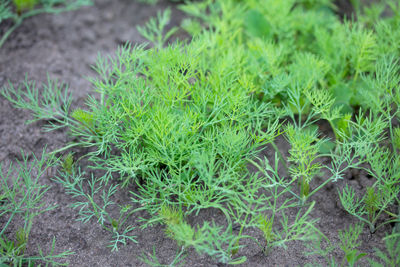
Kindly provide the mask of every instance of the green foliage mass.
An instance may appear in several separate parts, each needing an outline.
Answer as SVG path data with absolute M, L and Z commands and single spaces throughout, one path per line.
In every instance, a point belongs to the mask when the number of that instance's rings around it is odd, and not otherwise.
M 89 96 L 85 108 L 70 111 L 71 97 L 66 87 L 50 80 L 39 89 L 34 83 L 27 81 L 18 89 L 11 84 L 1 93 L 17 107 L 33 110 L 34 120 L 48 119 L 47 131 L 67 127 L 73 139 L 69 145 L 52 152 L 56 154 L 78 146 L 91 148 L 86 156 L 92 169 L 102 170 L 105 175 L 88 180 L 89 193 L 83 185 L 85 175 L 67 153 L 56 180 L 65 186 L 67 193 L 85 200 L 72 205 L 79 209 L 80 221 L 87 222 L 93 218 L 114 236 L 110 246 L 115 249 L 129 241 L 137 242 L 131 234 L 135 229 L 126 223 L 129 215 L 145 210 L 150 216 L 140 219 L 143 228 L 159 223 L 165 225 L 167 235 L 176 240 L 183 250 L 192 247 L 200 254 L 207 254 L 221 263 L 242 263 L 247 259 L 239 253 L 244 238 L 254 241 L 267 256 L 272 247 L 286 247 L 290 241 L 301 241 L 315 245 L 329 241 L 317 228 L 318 219 L 311 216 L 316 203 L 312 197 L 327 184 L 343 180 L 345 187 L 337 192 L 343 209 L 363 223 L 339 232 L 340 248 L 343 253 L 342 262 L 352 266 L 367 255 L 358 251 L 359 239 L 365 224 L 372 233 L 391 223 L 399 223 L 399 198 L 400 186 L 399 129 L 393 127 L 400 117 L 400 74 L 399 59 L 400 5 L 395 1 L 364 8 L 356 4 L 356 19 L 340 19 L 331 0 L 227 0 L 223 1 L 206 0 L 187 3 L 180 8 L 193 17 L 183 22 L 182 27 L 193 35 L 190 42 L 165 45 L 176 28 L 166 31 L 171 11 L 160 14 L 138 30 L 154 45 L 122 46 L 113 57 L 99 57 L 94 68 L 99 75 L 91 80 L 99 97 Z M 113 182 L 124 187 L 135 183 L 138 189 L 132 192 L 132 201 L 136 208 L 120 206 L 120 217 L 112 217 L 110 206 L 115 206 L 112 198 L 117 189 Z M 346 183 L 345 174 L 352 169 L 359 169 L 367 173 L 374 181 L 360 193 Z M 223 214 L 223 221 L 203 222 L 192 226 L 187 218 L 210 208 Z M 336 259 L 327 255 L 333 251 L 332 247 L 315 250 L 335 267 Z M 276 151 L 273 159 L 260 158 L 260 150 L 266 147 Z M 276 146 L 275 142 L 278 135 L 284 135 L 289 145 L 287 150 Z M 254 237 L 245 234 L 247 229 L 258 229 L 265 239 L 261 242 Z M 320 124 L 328 124 L 333 133 L 331 138 L 324 136 L 319 129 Z M 397 251 L 391 238 L 388 247 L 390 257 Z M 392 15 L 381 19 L 380 10 L 390 10 Z M 157 262 L 155 254 L 144 262 Z M 380 250 L 378 256 L 391 262 Z M 177 257 L 184 256 L 178 250 Z
M 224 39 L 224 34 L 228 38 L 235 38 L 235 43 L 245 46 L 250 52 L 249 62 L 254 68 L 254 73 L 260 73 L 257 82 L 257 88 L 263 88 L 266 100 L 270 100 L 277 96 L 282 100 L 287 98 L 285 92 L 288 85 L 301 83 L 303 92 L 315 87 L 320 87 L 332 94 L 335 98 L 335 105 L 339 105 L 348 110 L 355 104 L 364 104 L 359 102 L 357 92 L 361 82 L 359 76 L 364 73 L 371 73 L 374 69 L 374 64 L 379 56 L 393 52 L 399 55 L 399 40 L 393 42 L 389 41 L 399 29 L 398 19 L 392 17 L 385 19 L 380 19 L 379 23 L 368 27 L 361 21 L 346 21 L 342 23 L 332 8 L 333 4 L 328 1 L 304 1 L 253 0 L 249 1 L 208 1 L 181 6 L 183 10 L 196 17 L 203 23 L 214 29 L 217 35 Z M 385 27 L 390 27 L 390 37 L 386 36 L 383 32 Z M 393 1 L 392 6 L 395 13 L 399 8 Z M 384 45 L 388 41 L 391 45 Z

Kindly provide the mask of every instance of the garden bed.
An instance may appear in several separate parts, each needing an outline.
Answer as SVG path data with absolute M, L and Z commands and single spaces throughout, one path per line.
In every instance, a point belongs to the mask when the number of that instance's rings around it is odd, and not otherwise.
M 98 54 L 113 56 L 118 47 L 126 43 L 139 44 L 146 41 L 136 29 L 136 25 L 142 25 L 159 11 L 172 6 L 172 20 L 169 26 L 178 25 L 185 16 L 175 5 L 167 1 L 163 1 L 153 6 L 130 0 L 96 0 L 95 5 L 56 15 L 45 14 L 27 19 L 10 37 L 0 50 L 0 88 L 11 83 L 20 84 L 26 77 L 39 83 L 46 83 L 48 77 L 67 83 L 73 96 L 72 108 L 83 108 L 88 94 L 93 94 L 92 84 L 85 77 L 97 77 L 91 67 L 96 61 Z M 141 211 L 128 218 L 130 224 L 136 228 L 133 232 L 138 243 L 130 241 L 124 246 L 120 246 L 118 251 L 110 251 L 109 245 L 110 235 L 93 219 L 86 223 L 77 221 L 78 215 L 70 206 L 76 200 L 64 192 L 65 188 L 52 179 L 57 171 L 53 167 L 41 178 L 40 183 L 52 186 L 42 198 L 47 205 L 58 205 L 55 209 L 42 214 L 34 220 L 27 247 L 27 255 L 37 255 L 37 246 L 48 252 L 54 236 L 57 253 L 68 250 L 75 253 L 60 261 L 73 266 L 147 266 L 140 258 L 153 253 L 153 248 L 161 264 L 170 264 L 180 250 L 177 242 L 165 235 L 165 225 L 156 224 L 145 229 L 140 229 L 141 224 L 139 218 L 149 216 L 145 211 Z M 4 97 L 0 95 L 0 161 L 5 166 L 22 159 L 21 151 L 40 155 L 44 148 L 48 151 L 59 149 L 71 140 L 64 128 L 49 133 L 42 130 L 45 122 L 41 121 L 26 125 L 26 121 L 33 118 L 30 111 L 17 109 Z M 346 173 L 344 179 L 327 185 L 311 197 L 316 203 L 311 213 L 311 218 L 320 218 L 315 225 L 334 245 L 339 242 L 338 231 L 358 222 L 357 218 L 347 213 L 340 203 L 338 193 L 346 184 L 352 186 L 357 192 L 361 192 L 373 184 L 373 180 L 365 171 L 351 170 Z M 308 263 L 326 265 L 325 260 L 320 256 L 304 256 L 306 249 L 303 242 L 299 241 L 288 243 L 288 248 L 272 248 L 266 256 L 257 244 L 250 239 L 239 242 L 243 246 L 236 256 L 246 256 L 247 261 L 240 266 L 303 266 Z M 389 224 L 372 234 L 365 230 L 360 236 L 361 245 L 357 247 L 360 252 L 367 253 L 369 257 L 374 259 L 375 248 L 385 249 L 382 239 L 393 227 Z M 212 209 L 204 209 L 196 216 L 192 215 L 185 219 L 192 225 L 200 224 L 204 221 L 225 222 L 225 215 Z M 197 254 L 194 249 L 188 249 L 184 266 L 225 266 L 206 256 Z M 139 192 L 134 184 L 115 192 L 113 199 L 118 205 L 130 204 L 131 192 Z M 266 145 L 259 154 L 260 157 L 266 157 L 273 162 L 275 152 L 272 146 Z M 275 143 L 283 151 L 288 151 L 289 145 L 285 138 L 279 137 Z M 243 232 L 259 240 L 263 240 L 263 233 L 256 229 Z M 327 123 L 319 123 L 320 131 L 334 137 Z M 313 188 L 322 183 L 327 177 L 317 176 L 309 186 Z M 336 248 L 331 255 L 338 259 L 343 258 L 343 252 Z M 85 154 L 88 150 L 75 148 L 74 151 L 77 156 Z M 18 225 L 10 226 L 6 235 L 12 236 Z M 296 211 L 286 213 L 291 221 L 296 215 Z M 359 264 L 369 264 L 363 258 Z M 255 167 L 249 164 L 248 168 L 255 171 Z M 234 227 L 233 232 L 238 233 L 239 229 Z M 177 34 L 184 36 L 183 30 Z

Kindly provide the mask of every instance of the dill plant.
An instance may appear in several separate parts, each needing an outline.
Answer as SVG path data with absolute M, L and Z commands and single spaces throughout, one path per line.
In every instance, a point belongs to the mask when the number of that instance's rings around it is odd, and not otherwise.
M 392 210 L 391 206 L 395 204 L 399 205 L 399 192 L 398 175 L 400 170 L 398 165 L 399 159 L 397 153 L 397 137 L 392 126 L 393 121 L 398 119 L 399 105 L 399 101 L 398 94 L 400 78 L 398 60 L 391 56 L 384 56 L 377 62 L 375 71 L 372 77 L 367 75 L 363 77 L 367 89 L 363 94 L 362 100 L 370 109 L 371 114 L 367 117 L 358 116 L 356 122 L 349 125 L 350 133 L 347 145 L 353 148 L 354 154 L 358 159 L 359 168 L 363 169 L 376 180 L 372 186 L 367 188 L 363 197 L 357 197 L 353 189 L 347 186 L 340 195 L 341 202 L 346 210 L 351 214 L 368 224 L 371 232 L 389 222 L 398 222 L 399 218 L 397 212 Z M 379 218 L 385 214 L 389 216 L 383 223 L 376 225 Z M 360 163 L 368 163 L 370 168 L 363 167 Z M 390 146 L 379 145 L 385 140 Z
M 50 187 L 39 183 L 39 179 L 44 176 L 48 169 L 54 166 L 54 157 L 48 157 L 44 149 L 40 159 L 33 155 L 31 161 L 28 160 L 28 155 L 22 154 L 22 160 L 15 165 L 10 164 L 7 170 L 4 169 L 4 165 L 0 163 L 0 216 L 3 222 L 0 234 L 0 264 L 8 266 L 16 266 L 29 265 L 41 263 L 51 264 L 53 266 L 66 265 L 58 261 L 74 253 L 70 251 L 62 252 L 58 254 L 54 254 L 55 246 L 55 238 L 53 239 L 49 253 L 47 254 L 38 246 L 37 256 L 29 256 L 26 252 L 31 230 L 34 225 L 34 221 L 43 213 L 54 209 L 56 206 L 52 205 L 48 205 L 43 201 L 43 197 Z M 15 231 L 14 236 L 8 234 L 12 225 L 16 226 L 21 218 L 23 224 Z
M 333 245 L 329 239 L 322 240 L 318 240 L 309 247 L 310 251 L 305 253 L 308 255 L 319 255 L 323 257 L 326 263 L 325 265 L 314 263 L 310 264 L 306 264 L 306 266 L 357 266 L 356 264 L 363 258 L 367 256 L 367 253 L 359 252 L 359 248 L 363 242 L 360 239 L 360 235 L 363 230 L 363 224 L 359 223 L 358 224 L 350 225 L 344 229 L 340 229 L 338 232 L 339 243 Z M 336 249 L 340 249 L 343 254 L 342 261 L 331 255 L 331 252 Z M 327 241 L 328 245 L 322 246 L 321 241 Z
M 132 213 L 132 209 L 131 205 L 118 205 L 111 199 L 118 189 L 118 185 L 109 185 L 103 181 L 109 179 L 104 177 L 95 177 L 91 174 L 91 179 L 86 180 L 84 177 L 86 173 L 79 168 L 76 170 L 72 167 L 69 172 L 61 172 L 56 176 L 55 181 L 61 184 L 65 187 L 66 193 L 70 195 L 75 199 L 79 199 L 70 206 L 78 211 L 79 218 L 77 220 L 86 223 L 92 219 L 95 219 L 101 226 L 105 230 L 111 233 L 112 237 L 108 246 L 113 251 L 119 249 L 119 245 L 126 245 L 128 241 L 137 243 L 135 236 L 132 235 L 132 231 L 136 228 L 127 224 L 127 220 Z M 119 210 L 119 217 L 113 217 L 110 213 L 111 210 Z
M 333 12 L 334 9 L 330 1 L 288 1 L 260 0 L 236 2 L 232 1 L 215 1 L 209 0 L 194 4 L 183 5 L 182 9 L 213 30 L 221 40 L 230 39 L 237 45 L 246 47 L 249 51 L 247 59 L 249 66 L 254 66 L 253 73 L 259 73 L 253 81 L 260 99 L 269 102 L 282 109 L 282 115 L 290 118 L 293 126 L 288 126 L 286 134 L 291 147 L 289 162 L 289 169 L 291 176 L 299 180 L 300 192 L 299 199 L 305 199 L 329 182 L 342 178 L 345 169 L 362 168 L 361 162 L 374 165 L 368 171 L 374 173 L 374 168 L 381 169 L 391 165 L 394 169 L 389 169 L 390 173 L 396 172 L 396 168 L 390 162 L 396 158 L 390 151 L 375 145 L 385 139 L 382 135 L 388 131 L 391 137 L 389 141 L 396 142 L 393 136 L 392 122 L 396 115 L 396 103 L 398 83 L 398 71 L 396 67 L 398 55 L 398 42 L 392 39 L 399 31 L 399 19 L 398 14 L 399 4 L 394 1 L 388 1 L 386 7 L 392 11 L 393 15 L 371 24 L 366 23 L 371 13 L 360 13 L 358 21 L 348 20 L 342 23 Z M 375 208 L 370 208 L 370 221 L 375 221 L 387 206 L 396 202 L 398 188 L 390 187 L 379 190 L 386 193 L 381 195 L 380 212 L 376 212 Z M 329 123 L 335 135 L 335 143 L 322 138 L 314 130 L 313 125 L 320 120 L 325 120 Z M 330 171 L 333 175 L 310 193 L 309 183 L 322 167 Z M 356 105 L 377 114 L 364 120 L 365 110 L 354 123 L 351 115 Z M 326 156 L 331 157 L 334 166 L 319 166 L 317 159 Z M 359 150 L 363 158 L 371 153 L 375 156 L 363 160 L 352 153 Z M 351 137 L 358 136 L 359 143 L 355 144 L 350 141 Z M 366 131 L 362 138 L 353 131 Z M 382 180 L 375 173 L 377 186 Z M 365 137 L 371 134 L 368 145 Z M 319 153 L 334 149 L 333 153 Z M 396 184 L 392 181 L 383 184 Z M 354 156 L 345 155 L 347 152 Z
M 375 255 L 379 258 L 381 262 L 378 262 L 373 260 L 369 260 L 369 262 L 373 267 L 384 266 L 388 266 L 392 267 L 396 266 L 400 264 L 400 247 L 399 243 L 400 241 L 399 236 L 399 232 L 394 230 L 392 234 L 387 234 L 385 238 L 384 239 L 386 247 L 387 253 L 379 249 L 375 249 Z
M 234 39 L 234 43 L 245 46 L 249 50 L 248 65 L 253 67 L 253 72 L 257 74 L 256 84 L 264 100 L 276 102 L 278 105 L 287 102 L 288 96 L 287 89 L 299 85 L 301 89 L 300 95 L 302 104 L 305 99 L 305 93 L 315 87 L 329 92 L 334 98 L 334 106 L 342 106 L 341 116 L 352 111 L 352 106 L 361 104 L 357 101 L 362 84 L 361 74 L 372 72 L 379 55 L 398 53 L 398 41 L 393 41 L 399 29 L 397 15 L 382 19 L 368 28 L 362 21 L 346 20 L 342 23 L 334 12 L 334 7 L 332 1 L 305 1 L 291 0 L 287 1 L 267 0 L 235 1 L 217 1 L 209 0 L 182 5 L 181 9 L 191 15 L 201 23 L 210 28 L 222 39 Z M 394 14 L 398 13 L 399 5 L 393 1 L 386 1 Z M 338 125 L 333 125 L 333 129 L 336 133 Z M 311 107 L 303 107 L 307 110 Z
M 68 126 L 70 134 L 80 138 L 55 153 L 78 146 L 92 147 L 87 157 L 93 168 L 103 170 L 109 174 L 99 180 L 106 184 L 112 173 L 119 173 L 119 181 L 123 186 L 135 182 L 139 189 L 132 193 L 132 201 L 141 205 L 134 211 L 146 210 L 151 216 L 147 219 L 141 218 L 144 228 L 156 223 L 167 224 L 168 234 L 186 247 L 192 246 L 201 254 L 205 253 L 224 263 L 244 262 L 245 257 L 234 258 L 242 238 L 250 238 L 256 242 L 254 238 L 242 234 L 244 229 L 258 226 L 260 216 L 268 209 L 275 209 L 264 205 L 270 197 L 263 193 L 266 177 L 250 173 L 247 167 L 249 161 L 255 160 L 261 146 L 270 143 L 280 133 L 278 129 L 280 125 L 274 107 L 270 104 L 259 101 L 255 96 L 251 75 L 243 61 L 247 52 L 239 47 L 234 52 L 224 48 L 214 49 L 216 39 L 204 36 L 208 39 L 195 39 L 188 45 L 175 44 L 166 48 L 145 50 L 143 46 L 121 48 L 115 58 L 99 58 L 95 68 L 100 76 L 92 81 L 100 95 L 99 100 L 90 96 L 86 109 L 69 110 L 71 99 L 67 91 L 57 91 L 63 87 L 51 81 L 43 86 L 40 98 L 33 83 L 25 82 L 25 89 L 9 86 L 2 94 L 17 106 L 34 110 L 35 119 L 45 119 L 50 122 L 46 131 Z M 276 245 L 283 244 L 291 240 L 309 239 L 309 234 L 314 232 L 313 222 L 308 216 L 312 207 L 293 222 L 283 221 L 285 235 L 278 239 Z M 183 218 L 207 208 L 219 209 L 226 217 L 225 226 L 206 222 L 201 226 L 194 227 L 186 223 Z M 83 178 L 80 174 L 69 171 L 69 164 L 65 162 L 63 178 L 59 180 L 73 196 L 85 197 L 80 185 Z M 86 213 L 88 207 L 97 207 L 90 201 L 76 202 L 85 221 L 94 215 L 102 225 L 101 215 L 105 208 L 97 215 L 94 209 Z M 180 212 L 171 215 L 183 219 L 174 220 L 165 218 L 165 206 Z M 105 187 L 92 188 L 93 193 L 108 194 Z M 232 228 L 234 224 L 240 227 L 239 236 L 233 233 Z
M 70 170 L 68 161 L 64 162 L 61 182 L 74 197 L 86 198 L 85 202 L 77 202 L 83 221 L 94 218 L 104 227 L 104 222 L 116 220 L 108 216 L 106 207 L 92 200 L 99 194 L 107 204 L 107 187 L 113 174 L 122 187 L 136 183 L 138 190 L 132 193 L 133 210 L 123 214 L 122 218 L 143 210 L 151 216 L 140 218 L 143 228 L 159 223 L 165 225 L 166 234 L 183 247 L 173 262 L 178 262 L 187 248 L 192 247 L 200 254 L 207 254 L 222 263 L 242 263 L 247 259 L 239 254 L 242 239 L 252 239 L 266 254 L 275 246 L 286 247 L 291 240 L 314 244 L 327 239 L 317 228 L 318 218 L 312 218 L 313 196 L 329 183 L 343 180 L 347 171 L 357 168 L 366 171 L 375 182 L 358 197 L 355 190 L 347 185 L 337 193 L 344 209 L 364 223 L 373 232 L 389 222 L 399 223 L 399 213 L 393 209 L 399 204 L 399 162 L 397 154 L 400 142 L 399 129 L 392 126 L 398 117 L 399 101 L 398 33 L 400 28 L 397 2 L 388 1 L 394 16 L 378 20 L 372 11 L 358 14 L 358 20 L 340 21 L 330 0 L 278 0 L 222 1 L 206 0 L 187 3 L 180 8 L 193 17 L 182 26 L 194 35 L 190 43 L 165 44 L 172 32 L 165 31 L 170 13 L 161 13 L 139 30 L 155 46 L 145 50 L 146 45 L 121 47 L 113 58 L 99 57 L 94 69 L 99 75 L 91 81 L 100 97 L 88 96 L 86 107 L 70 110 L 71 97 L 67 89 L 50 80 L 44 85 L 40 97 L 35 83 L 25 81 L 23 89 L 10 85 L 1 93 L 16 106 L 33 110 L 34 120 L 45 119 L 50 123 L 45 129 L 50 130 L 67 127 L 74 140 L 53 154 L 80 146 L 91 148 L 86 156 L 92 169 L 105 171 L 105 176 L 90 179 L 92 195 L 85 193 L 81 185 L 84 178 L 81 173 Z M 343 262 L 353 265 L 365 255 L 357 250 L 359 236 L 363 228 L 360 224 L 340 232 L 340 246 L 344 253 Z M 187 218 L 198 214 L 205 209 L 219 210 L 226 220 L 222 222 L 205 222 L 194 226 L 189 224 Z M 274 163 L 258 156 L 262 147 L 269 144 L 275 149 Z M 335 138 L 327 138 L 320 133 L 317 125 L 327 121 Z M 286 152 L 273 143 L 278 135 L 284 135 L 290 147 Z M 250 228 L 258 228 L 264 238 L 263 242 L 244 233 Z M 145 262 L 158 262 L 154 253 Z M 334 266 L 336 259 L 327 256 L 328 262 Z M 249 172 L 249 163 L 257 168 L 256 172 Z M 288 218 L 289 211 L 294 211 L 295 216 Z M 330 164 L 322 164 L 321 159 L 329 160 Z M 206 28 L 199 31 L 199 24 Z M 280 164 L 286 171 L 279 171 Z

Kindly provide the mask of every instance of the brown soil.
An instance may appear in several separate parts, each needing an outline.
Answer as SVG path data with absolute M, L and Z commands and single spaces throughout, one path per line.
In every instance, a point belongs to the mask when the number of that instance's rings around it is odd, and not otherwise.
M 170 3 L 166 1 L 154 6 L 138 3 L 132 0 L 96 0 L 96 5 L 76 11 L 54 15 L 42 15 L 28 19 L 10 37 L 0 51 L 0 88 L 10 82 L 19 84 L 27 77 L 38 82 L 45 82 L 48 74 L 50 78 L 68 83 L 75 98 L 74 107 L 83 106 L 87 95 L 92 93 L 92 87 L 85 77 L 95 75 L 90 66 L 94 63 L 99 52 L 104 55 L 112 54 L 118 46 L 128 41 L 132 43 L 141 43 L 145 41 L 136 30 L 136 26 L 144 23 L 159 10 L 166 8 Z M 94 220 L 86 224 L 76 221 L 77 213 L 69 207 L 73 200 L 62 187 L 51 180 L 50 175 L 43 178 L 41 183 L 51 185 L 51 190 L 43 197 L 48 204 L 58 204 L 57 208 L 36 218 L 29 241 L 28 253 L 34 253 L 38 245 L 46 251 L 50 246 L 53 237 L 56 237 L 56 251 L 72 250 L 76 253 L 65 260 L 71 266 L 146 266 L 137 258 L 143 253 L 152 253 L 154 246 L 161 264 L 170 264 L 178 248 L 175 242 L 165 236 L 163 229 L 160 225 L 142 230 L 138 227 L 135 231 L 139 244 L 129 243 L 116 252 L 112 252 L 107 247 L 110 234 L 102 229 Z M 0 161 L 6 165 L 19 159 L 21 150 L 39 155 L 46 144 L 49 151 L 59 148 L 66 144 L 68 138 L 64 130 L 49 133 L 43 132 L 41 122 L 26 125 L 25 121 L 32 118 L 30 112 L 13 108 L 7 100 L 0 96 Z M 357 221 L 342 209 L 338 199 L 337 188 L 341 188 L 345 182 L 341 181 L 327 186 L 312 198 L 316 205 L 312 215 L 320 220 L 317 226 L 333 243 L 338 241 L 337 231 Z M 252 241 L 243 241 L 244 248 L 238 254 L 247 256 L 248 260 L 243 266 L 298 266 L 313 262 L 327 265 L 321 257 L 304 257 L 304 245 L 300 242 L 295 242 L 289 245 L 288 249 L 274 249 L 266 257 Z M 359 250 L 372 255 L 374 246 L 382 248 L 381 239 L 384 231 L 371 235 L 366 231 L 362 235 L 363 245 Z M 208 257 L 197 255 L 195 251 L 189 251 L 184 266 L 221 266 Z M 361 190 L 371 181 L 362 173 L 350 173 L 346 182 Z M 215 220 L 222 219 L 221 214 L 214 214 L 211 210 L 202 212 L 197 218 L 190 218 L 191 223 L 203 220 Z M 121 203 L 130 203 L 130 189 L 117 192 L 115 200 Z M 184 14 L 173 8 L 172 24 L 178 25 Z M 137 218 L 146 214 L 137 214 L 134 218 L 130 218 L 132 225 L 140 226 Z M 262 241 L 262 234 L 254 229 L 249 234 Z M 263 153 L 270 157 L 274 154 L 268 146 Z M 341 260 L 342 256 L 338 250 L 332 254 Z M 279 140 L 278 146 L 287 146 L 284 140 Z M 0 25 L 0 33 L 3 29 L 4 25 Z M 320 183 L 323 178 L 314 181 Z

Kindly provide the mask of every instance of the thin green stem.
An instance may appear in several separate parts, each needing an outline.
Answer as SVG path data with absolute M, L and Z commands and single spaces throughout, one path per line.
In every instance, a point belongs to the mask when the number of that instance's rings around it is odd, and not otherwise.
M 6 40 L 11 34 L 14 30 L 20 26 L 23 20 L 19 18 L 20 19 L 16 19 L 14 25 L 8 30 L 7 30 L 1 38 L 0 41 L 0 48 L 2 47 Z
M 278 157 L 282 164 L 287 174 L 288 172 L 289 174 L 289 170 L 285 160 L 281 152 L 273 140 L 271 143 L 271 144 L 274 149 L 277 153 Z
M 15 214 L 19 212 L 18 211 L 27 198 L 27 194 L 25 194 L 23 198 L 20 201 L 17 207 L 14 208 L 14 210 L 11 215 L 9 219 L 5 225 L 0 233 L 0 236 L 2 236 L 15 215 Z
M 307 197 L 309 198 L 310 197 L 317 192 L 328 183 L 331 181 L 333 176 L 332 176 L 326 180 L 310 193 L 309 193 Z
M 70 144 L 66 146 L 59 149 L 53 151 L 48 154 L 50 155 L 54 155 L 58 153 L 66 150 L 73 147 L 80 146 L 82 145 L 79 143 L 73 143 L 71 144 Z
M 400 204 L 398 208 L 397 222 L 395 224 L 394 231 L 399 234 L 400 232 Z
M 241 237 L 244 227 L 244 224 L 242 224 L 240 229 L 239 231 L 238 238 L 236 242 L 236 246 L 239 247 L 239 241 Z M 248 213 L 247 213 L 244 220 L 244 222 L 245 224 L 249 215 Z M 237 249 L 236 248 L 233 252 L 232 250 L 232 255 L 233 255 L 237 253 Z

